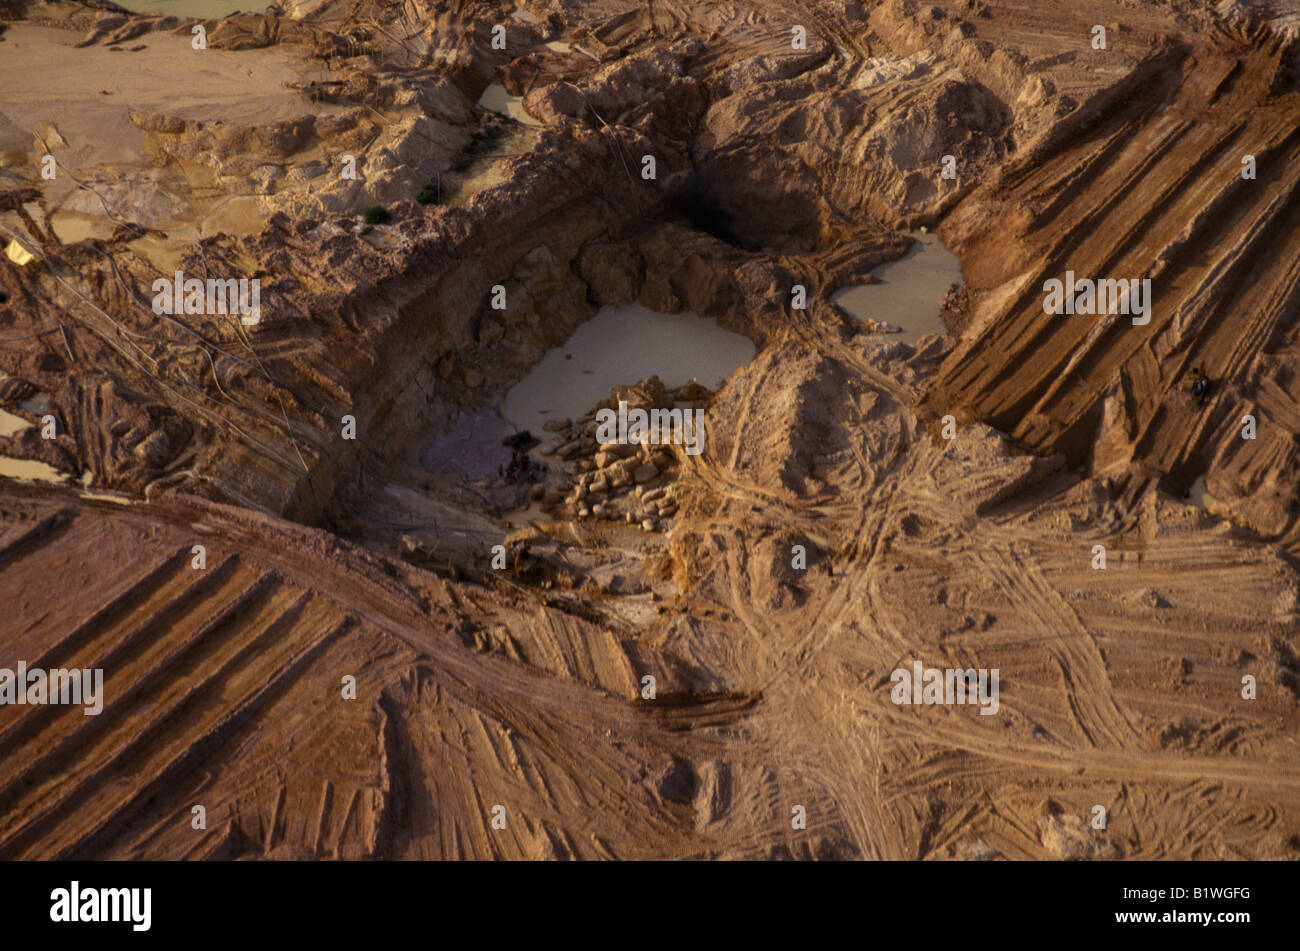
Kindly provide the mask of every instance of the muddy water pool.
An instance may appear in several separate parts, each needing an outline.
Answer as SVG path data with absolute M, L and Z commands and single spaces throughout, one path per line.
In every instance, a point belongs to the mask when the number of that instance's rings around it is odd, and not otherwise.
M 837 291 L 831 299 L 847 312 L 858 319 L 870 319 L 901 327 L 901 333 L 891 334 L 890 338 L 914 344 L 925 333 L 943 334 L 947 332 L 941 316 L 941 304 L 951 285 L 963 283 L 960 261 L 934 234 L 916 232 L 910 235 L 917 240 L 902 257 L 873 269 L 872 274 L 880 283 L 848 286 Z
M 522 97 L 510 95 L 501 83 L 491 83 L 484 92 L 478 101 L 478 105 L 486 109 L 507 115 L 524 125 L 534 127 L 542 125 L 524 109 Z
M 563 346 L 550 350 L 507 394 L 501 406 L 502 416 L 519 428 L 540 434 L 545 421 L 559 417 L 577 418 L 608 397 L 613 386 L 633 383 L 657 374 L 668 388 L 683 385 L 693 378 L 710 389 L 716 389 L 733 371 L 751 361 L 757 351 L 750 339 L 721 327 L 715 320 L 690 313 L 661 314 L 636 304 L 605 306 L 592 318 L 580 326 Z

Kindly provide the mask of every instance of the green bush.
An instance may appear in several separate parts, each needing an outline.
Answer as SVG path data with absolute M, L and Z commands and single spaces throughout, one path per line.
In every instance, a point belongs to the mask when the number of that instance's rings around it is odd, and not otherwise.
M 364 223 L 370 225 L 386 224 L 392 219 L 388 211 L 383 205 L 376 204 L 368 207 L 362 212 L 361 216 Z

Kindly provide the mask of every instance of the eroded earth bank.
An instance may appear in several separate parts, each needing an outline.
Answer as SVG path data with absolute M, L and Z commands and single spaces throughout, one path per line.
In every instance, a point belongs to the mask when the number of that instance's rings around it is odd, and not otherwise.
M 200 21 L 82 4 L 0 1 L 0 632 L 0 667 L 104 669 L 103 712 L 53 705 L 0 705 L 0 857 L 89 858 L 1295 858 L 1300 847 L 1299 511 L 1300 17 L 1287 2 L 825 1 L 290 2 L 261 12 Z M 897 334 L 912 313 L 852 313 L 832 300 L 844 287 L 867 287 L 935 236 L 960 259 L 961 279 L 929 292 L 948 333 Z M 1150 318 L 1044 314 L 1042 282 L 1065 275 L 1152 280 Z M 913 665 L 999 670 L 999 706 L 895 704 L 890 674 Z M 594 413 L 618 405 L 703 412 L 703 448 L 605 444 Z M 530 405 L 547 423 L 520 435 L 509 394 L 540 366 L 564 372 L 615 379 L 572 412 Z M 257 279 L 257 313 L 159 313 L 155 281 Z M 666 314 L 710 337 L 657 339 L 663 365 L 635 335 Z M 575 332 L 618 317 L 608 358 L 584 364 Z M 687 351 L 713 357 L 735 355 L 713 380 L 684 370 Z

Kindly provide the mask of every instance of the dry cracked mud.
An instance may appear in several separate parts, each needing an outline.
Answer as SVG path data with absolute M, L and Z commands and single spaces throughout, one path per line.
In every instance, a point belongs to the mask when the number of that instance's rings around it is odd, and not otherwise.
M 0 668 L 103 669 L 103 707 L 0 703 L 0 858 L 795 858 L 799 859 L 1296 858 L 1300 848 L 1300 344 L 1300 11 L 1287 0 L 862 0 L 403 2 L 307 0 L 206 21 L 90 3 L 0 0 Z M 497 410 L 512 388 L 599 312 L 694 314 L 750 342 L 755 356 L 719 381 L 683 378 L 671 359 L 523 439 Z M 933 291 L 948 332 L 899 341 L 891 312 L 856 319 L 831 299 L 909 252 L 923 227 L 960 258 L 963 281 Z M 1151 318 L 1044 314 L 1043 280 L 1064 275 L 1151 279 Z M 895 703 L 892 674 L 913 666 L 999 671 L 998 706 Z M 602 439 L 597 410 L 703 411 L 703 452 Z M 174 276 L 260 281 L 259 313 L 159 313 L 155 282 Z

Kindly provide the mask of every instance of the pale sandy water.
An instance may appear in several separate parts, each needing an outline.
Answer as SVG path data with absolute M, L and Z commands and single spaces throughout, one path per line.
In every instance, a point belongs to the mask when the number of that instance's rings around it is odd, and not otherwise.
M 522 104 L 522 97 L 511 96 L 500 83 L 491 83 L 484 92 L 477 103 L 482 107 L 497 112 L 505 114 L 525 125 L 536 127 L 540 126 L 539 122 L 526 112 Z
M 8 478 L 23 481 L 35 481 L 61 483 L 65 481 L 64 475 L 53 467 L 41 461 L 21 459 L 0 455 L 0 478 Z M 32 425 L 21 417 L 0 408 L 0 436 L 11 436 L 28 428 Z M 48 397 L 38 393 L 21 404 L 30 411 L 38 412 L 48 408 Z M 4 373 L 0 372 L 0 378 L 6 377 Z
M 58 470 L 43 462 L 32 460 L 19 459 L 0 455 L 0 477 L 15 479 L 21 481 L 36 481 L 60 483 L 64 481 L 64 476 Z
M 20 407 L 30 413 L 40 416 L 53 412 L 53 407 L 48 394 L 37 391 L 31 396 L 18 403 Z M 31 425 L 22 418 L 4 410 L 0 410 L 0 436 L 11 435 Z M 0 370 L 0 380 L 6 379 L 10 375 Z
M 4 410 L 0 410 L 0 436 L 10 436 L 22 431 L 31 425 L 23 418 Z
M 20 402 L 19 406 L 29 412 L 39 416 L 43 416 L 53 412 L 53 405 L 48 394 L 37 392 L 30 397 Z
M 757 351 L 750 339 L 720 327 L 715 320 L 690 313 L 661 314 L 636 304 L 603 307 L 594 318 L 580 326 L 563 346 L 548 351 L 531 371 L 508 392 L 500 408 L 503 416 L 518 427 L 540 435 L 545 421 L 559 417 L 578 418 L 609 397 L 612 386 L 635 383 L 656 374 L 670 389 L 693 379 L 714 390 L 736 369 L 750 362 Z
M 922 334 L 946 334 L 946 328 L 941 317 L 941 305 L 950 285 L 963 283 L 960 261 L 932 234 L 912 233 L 916 241 L 903 257 L 875 268 L 871 273 L 882 283 L 845 287 L 830 298 L 847 312 L 860 319 L 870 319 L 903 327 L 902 332 L 889 338 L 914 344 Z
M 63 476 L 58 470 L 43 462 L 31 460 L 26 460 L 0 455 L 0 477 L 17 479 L 23 481 L 63 482 Z M 25 419 L 0 409 L 0 436 L 11 436 L 31 426 Z
M 593 59 L 599 59 L 581 47 L 576 47 L 566 42 L 557 40 L 546 42 L 544 46 L 555 52 L 566 54 L 576 51 Z M 538 22 L 537 17 L 527 11 L 517 9 L 510 15 L 515 19 L 526 23 L 533 24 Z

